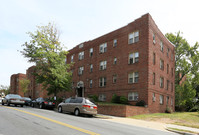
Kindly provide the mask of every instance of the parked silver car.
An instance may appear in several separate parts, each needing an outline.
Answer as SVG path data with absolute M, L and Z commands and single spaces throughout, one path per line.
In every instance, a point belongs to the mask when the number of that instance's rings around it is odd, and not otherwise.
M 64 101 L 58 105 L 58 112 L 69 112 L 73 113 L 77 116 L 81 114 L 87 114 L 92 116 L 97 114 L 97 105 L 96 105 L 87 98 L 81 97 L 78 97 L 74 98 L 69 98 Z
M 6 97 L 2 99 L 2 105 L 7 104 L 9 106 L 11 105 L 9 104 L 14 104 L 15 106 L 20 105 L 21 105 L 22 108 L 25 103 L 24 99 L 21 99 L 23 98 L 19 95 L 15 94 L 9 94 L 5 96 Z

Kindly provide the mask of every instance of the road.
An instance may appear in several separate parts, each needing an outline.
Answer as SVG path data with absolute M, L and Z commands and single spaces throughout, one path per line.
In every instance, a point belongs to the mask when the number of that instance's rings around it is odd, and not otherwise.
M 81 116 L 78 117 L 71 114 L 67 114 L 59 113 L 55 111 L 51 110 L 40 109 L 28 107 L 15 107 L 13 106 L 9 107 L 0 105 L 0 135 L 56 135 L 177 135 L 170 132 L 166 132 L 162 131 L 139 127 L 122 124 L 111 122 L 104 119 L 91 117 Z

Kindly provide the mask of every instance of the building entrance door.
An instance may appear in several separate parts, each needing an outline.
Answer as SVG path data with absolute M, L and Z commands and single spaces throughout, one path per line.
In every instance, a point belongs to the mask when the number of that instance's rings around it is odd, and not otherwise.
M 83 88 L 81 87 L 79 88 L 77 88 L 77 95 L 78 97 L 82 97 L 83 95 Z

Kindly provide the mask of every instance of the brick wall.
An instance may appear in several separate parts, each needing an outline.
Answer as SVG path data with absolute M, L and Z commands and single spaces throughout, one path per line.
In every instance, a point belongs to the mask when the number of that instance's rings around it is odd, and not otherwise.
M 98 105 L 98 114 L 111 115 L 113 116 L 126 117 L 137 115 L 144 114 L 148 114 L 149 112 L 148 107 L 140 107 L 136 106 L 120 105 L 122 106 L 118 105 Z

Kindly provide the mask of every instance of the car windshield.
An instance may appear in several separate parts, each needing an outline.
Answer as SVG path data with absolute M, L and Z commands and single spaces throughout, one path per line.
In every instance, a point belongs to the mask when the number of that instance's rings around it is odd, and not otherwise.
M 85 103 L 88 104 L 94 105 L 94 103 L 92 103 L 89 99 L 85 99 Z
M 9 95 L 10 98 L 21 98 L 21 96 L 17 95 Z
M 25 97 L 21 97 L 26 100 L 30 100 L 32 99 Z

